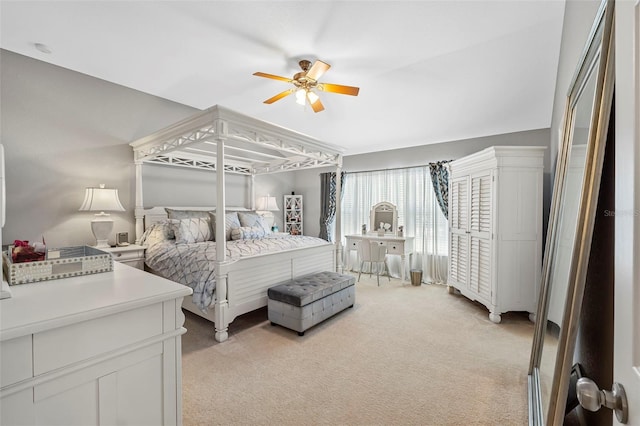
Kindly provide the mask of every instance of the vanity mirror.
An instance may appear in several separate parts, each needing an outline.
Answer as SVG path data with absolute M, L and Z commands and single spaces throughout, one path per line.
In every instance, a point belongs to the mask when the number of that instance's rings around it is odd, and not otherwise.
M 370 228 L 372 232 L 383 234 L 394 234 L 397 230 L 397 211 L 396 206 L 388 202 L 380 202 L 372 207 L 370 215 Z
M 562 145 L 558 158 L 543 266 L 542 281 L 528 380 L 530 425 L 561 425 L 564 418 L 584 286 L 591 245 L 606 138 L 613 94 L 613 52 L 612 48 L 613 2 L 605 0 L 601 5 L 579 64 L 569 89 L 565 111 Z

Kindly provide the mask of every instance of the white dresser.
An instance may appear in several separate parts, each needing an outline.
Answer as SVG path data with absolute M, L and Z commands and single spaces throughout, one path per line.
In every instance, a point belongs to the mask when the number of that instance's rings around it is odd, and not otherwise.
M 501 314 L 508 311 L 525 311 L 535 315 L 540 284 L 542 251 L 543 175 L 543 163 L 544 147 L 523 147 L 495 146 L 449 163 L 449 270 L 448 285 L 460 291 L 465 296 L 483 304 L 490 310 L 489 319 L 498 324 L 501 320 Z
M 405 281 L 405 265 L 410 268 L 412 255 L 414 250 L 414 237 L 400 237 L 392 235 L 387 235 L 379 236 L 376 234 L 369 234 L 361 235 L 356 234 L 352 235 L 346 235 L 346 244 L 345 249 L 347 260 L 347 270 L 351 270 L 352 267 L 349 254 L 351 250 L 357 250 L 360 241 L 366 241 L 370 242 L 374 241 L 379 244 L 386 246 L 388 255 L 397 255 L 401 257 L 402 267 L 402 281 Z M 408 263 L 404 262 L 408 259 Z
M 181 360 L 181 335 L 187 331 L 183 328 L 184 316 L 181 310 L 182 299 L 193 292 L 190 288 L 115 262 L 113 272 L 36 283 L 11 286 L 13 298 L 0 300 L 0 425 L 182 425 Z

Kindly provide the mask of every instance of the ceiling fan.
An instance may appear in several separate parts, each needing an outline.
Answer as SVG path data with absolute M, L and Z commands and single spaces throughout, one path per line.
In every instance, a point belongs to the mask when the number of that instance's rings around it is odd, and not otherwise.
M 318 95 L 312 90 L 316 89 L 322 91 L 357 96 L 359 92 L 358 87 L 340 85 L 336 84 L 318 82 L 319 78 L 330 68 L 330 64 L 317 60 L 311 66 L 311 62 L 307 60 L 302 60 L 298 62 L 303 71 L 297 73 L 291 78 L 283 77 L 276 75 L 259 72 L 254 73 L 253 75 L 292 83 L 294 87 L 284 91 L 264 101 L 267 104 L 271 104 L 293 93 L 296 93 L 296 102 L 303 105 L 308 101 L 315 113 L 319 112 L 325 109 Z

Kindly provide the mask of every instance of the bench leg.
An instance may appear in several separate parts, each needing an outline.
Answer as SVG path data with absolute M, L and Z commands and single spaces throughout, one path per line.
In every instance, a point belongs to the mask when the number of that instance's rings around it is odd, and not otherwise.
M 298 336 L 304 336 L 305 332 L 303 330 L 302 332 L 298 332 Z

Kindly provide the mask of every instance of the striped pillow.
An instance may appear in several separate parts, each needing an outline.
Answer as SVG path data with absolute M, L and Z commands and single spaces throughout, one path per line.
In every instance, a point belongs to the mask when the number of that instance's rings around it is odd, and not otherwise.
M 187 244 L 208 241 L 212 240 L 212 233 L 209 218 L 190 218 L 186 219 L 168 219 L 171 225 L 175 234 L 176 244 Z
M 257 226 L 255 227 L 238 227 L 232 228 L 231 233 L 231 240 L 237 240 L 256 239 L 263 238 L 267 235 L 262 227 Z
M 231 241 L 231 232 L 232 228 L 240 227 L 241 225 L 238 216 L 237 212 L 231 212 L 225 214 L 225 234 L 226 241 Z M 210 221 L 211 221 L 214 239 L 215 241 L 216 217 L 216 213 L 212 212 L 209 212 Z
M 238 212 L 239 221 L 242 227 L 258 227 L 263 230 L 265 235 L 270 234 L 271 232 L 270 228 L 267 224 L 265 218 L 261 215 L 254 213 L 248 213 Z

